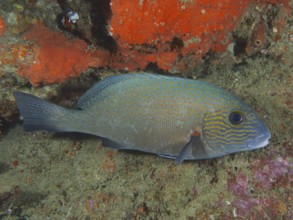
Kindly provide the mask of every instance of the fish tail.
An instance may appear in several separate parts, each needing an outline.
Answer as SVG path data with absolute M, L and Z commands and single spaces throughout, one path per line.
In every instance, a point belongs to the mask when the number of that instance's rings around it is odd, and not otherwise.
M 21 92 L 14 92 L 14 97 L 15 95 L 16 102 L 24 121 L 23 123 L 23 127 L 25 131 L 33 131 L 42 130 L 56 132 L 67 132 L 75 130 L 67 125 L 70 120 L 70 115 L 74 110 L 67 109 L 54 104 L 48 102 L 32 95 Z

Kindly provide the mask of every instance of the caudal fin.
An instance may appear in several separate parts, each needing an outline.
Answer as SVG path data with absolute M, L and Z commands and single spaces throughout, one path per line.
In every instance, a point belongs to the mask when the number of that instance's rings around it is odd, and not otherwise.
M 25 131 L 32 131 L 41 130 L 57 132 L 65 132 L 75 130 L 72 128 L 70 128 L 70 115 L 74 110 L 67 109 L 54 104 L 48 102 L 32 95 L 20 92 L 14 92 L 15 100 L 16 98 L 17 105 L 24 120 L 23 127 Z

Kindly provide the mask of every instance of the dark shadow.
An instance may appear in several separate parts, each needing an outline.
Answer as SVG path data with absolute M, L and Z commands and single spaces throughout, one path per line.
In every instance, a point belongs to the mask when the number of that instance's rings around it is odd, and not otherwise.
M 8 164 L 5 162 L 0 162 L 0 174 L 2 174 L 8 171 L 10 168 L 9 164 Z
M 5 192 L 0 194 L 0 220 L 5 218 L 9 216 L 10 217 L 19 217 L 15 219 L 26 219 L 29 217 L 28 216 L 24 214 L 24 209 L 33 207 L 40 204 L 39 203 L 47 196 L 45 194 L 27 191 L 28 192 L 23 192 L 20 187 L 16 187 L 11 190 L 11 192 Z
M 55 139 L 59 139 L 70 138 L 72 140 L 78 141 L 85 140 L 96 140 L 98 141 L 102 139 L 98 136 L 93 135 L 89 134 L 74 132 L 65 132 L 63 133 L 54 133 L 53 136 Z

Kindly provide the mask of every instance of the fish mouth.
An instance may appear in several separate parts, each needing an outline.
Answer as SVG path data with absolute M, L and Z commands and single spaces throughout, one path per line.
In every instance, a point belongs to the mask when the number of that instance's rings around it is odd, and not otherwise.
M 263 148 L 264 147 L 268 145 L 269 143 L 270 138 L 271 140 L 271 133 L 268 131 L 266 131 L 266 132 L 258 136 L 253 138 L 254 139 L 247 140 L 247 147 L 252 150 L 255 149 Z

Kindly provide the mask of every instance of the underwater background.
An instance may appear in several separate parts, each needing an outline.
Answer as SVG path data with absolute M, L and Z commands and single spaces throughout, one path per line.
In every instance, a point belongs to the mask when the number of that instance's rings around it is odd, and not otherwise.
M 0 0 L 0 219 L 166 219 L 293 219 L 293 29 L 292 2 L 288 0 L 198 0 L 141 1 L 125 0 L 87 0 Z M 58 134 L 41 132 L 27 133 L 23 131 L 21 119 L 12 93 L 17 90 L 29 93 L 66 107 L 73 107 L 77 99 L 98 81 L 110 76 L 141 71 L 177 76 L 205 81 L 226 89 L 250 104 L 269 128 L 272 134 L 269 146 L 255 151 L 243 152 L 211 160 L 191 161 L 176 166 L 175 161 L 144 153 L 117 151 L 101 146 L 101 138 L 82 134 Z

